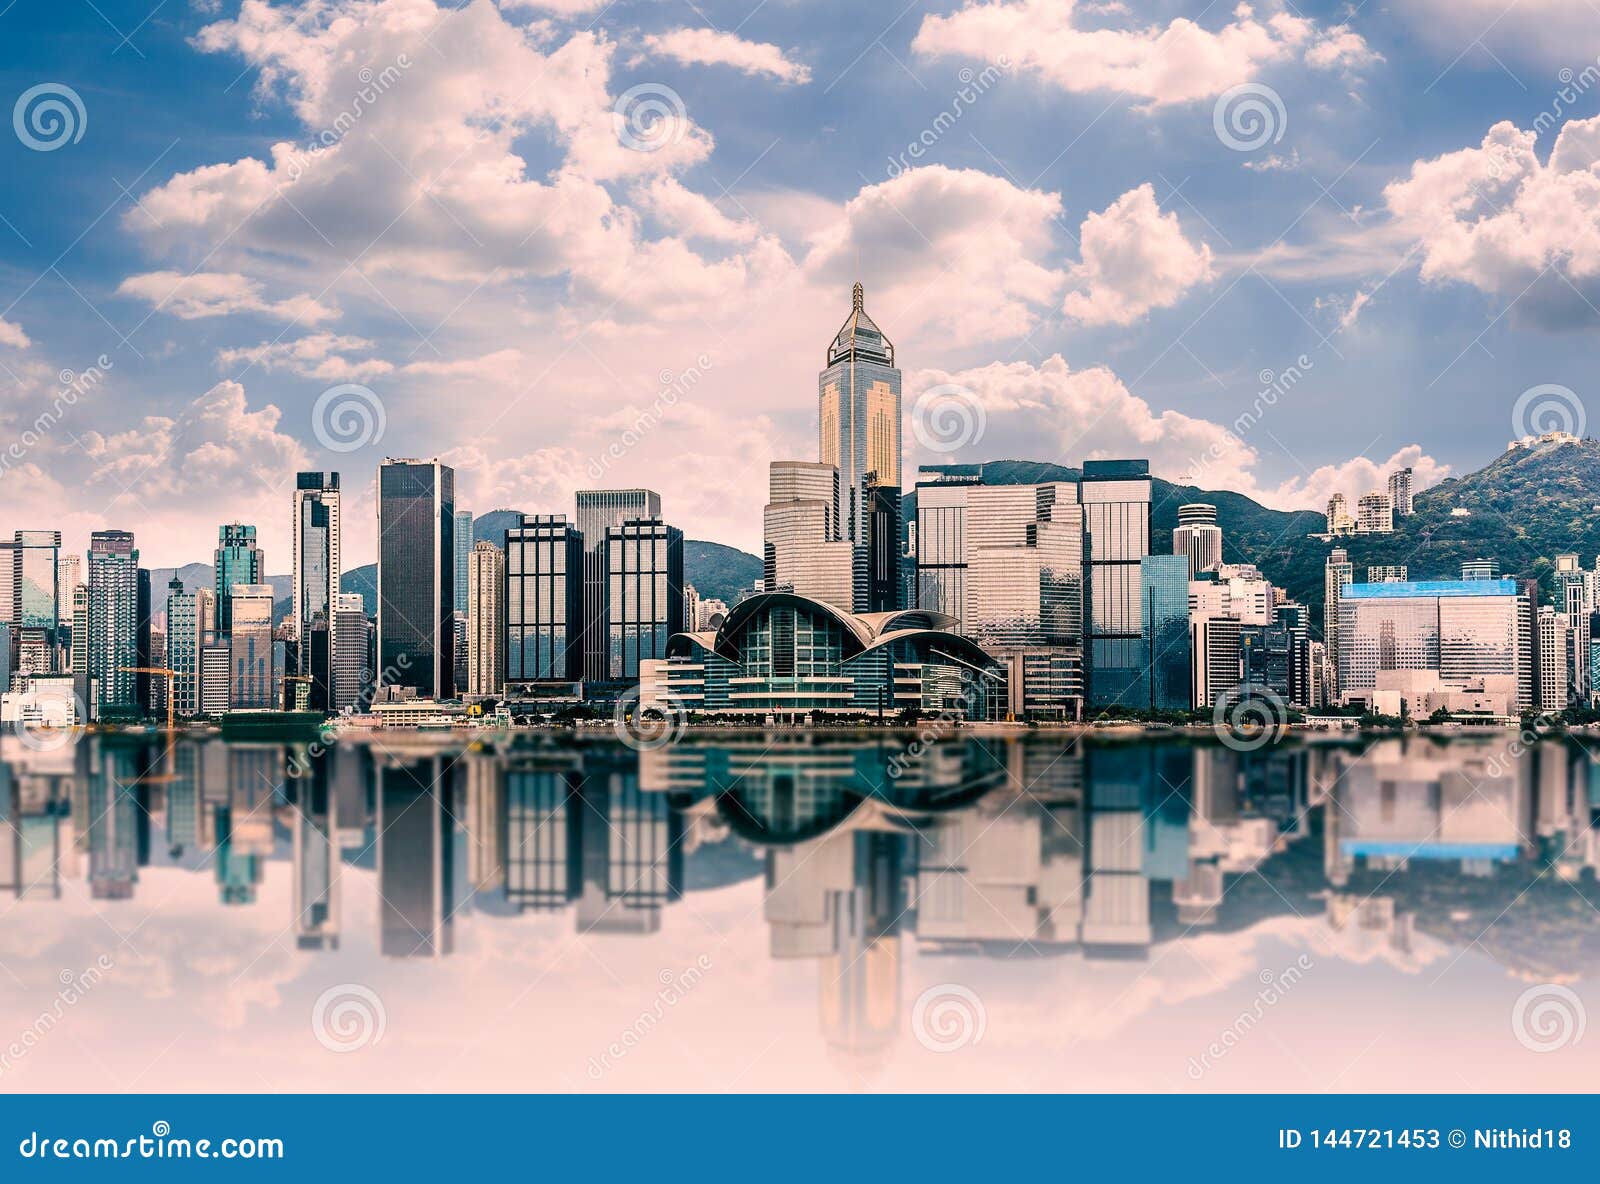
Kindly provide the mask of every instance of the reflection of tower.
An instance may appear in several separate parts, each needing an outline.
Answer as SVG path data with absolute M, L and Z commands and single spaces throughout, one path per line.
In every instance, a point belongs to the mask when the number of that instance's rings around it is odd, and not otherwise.
M 581 827 L 582 890 L 577 909 L 577 927 L 584 932 L 621 933 L 650 933 L 659 930 L 663 906 L 681 897 L 683 877 L 682 816 L 671 810 L 666 795 L 641 791 L 636 760 L 608 762 L 603 759 L 585 761 L 584 808 L 594 824 Z
M 900 835 L 858 833 L 843 836 L 854 848 L 854 883 L 851 891 L 835 899 L 833 914 L 834 951 L 819 961 L 819 1016 L 823 1034 L 830 1048 L 859 1057 L 882 1058 L 892 1046 L 900 1029 L 901 962 L 900 922 L 907 909 L 903 893 L 906 840 Z
M 379 765 L 378 772 L 377 811 L 380 950 L 384 955 L 399 957 L 443 956 L 453 952 L 454 855 L 449 816 L 443 805 L 447 779 L 453 763 L 436 756 Z
M 18 900 L 52 900 L 61 898 L 61 856 L 59 822 L 65 803 L 57 800 L 47 779 L 30 777 L 8 765 L 0 765 L 0 890 L 10 889 Z
M 87 839 L 91 896 L 96 899 L 128 899 L 133 896 L 142 854 L 148 843 L 148 816 L 139 808 L 135 788 L 134 751 L 125 746 L 104 742 L 79 745 L 87 781 Z
M 575 763 L 540 763 L 532 765 L 518 764 L 505 772 L 504 880 L 508 902 L 520 908 L 531 910 L 559 910 L 577 898 L 581 890 L 582 851 L 579 844 L 584 806 L 578 789 L 581 779 Z M 605 831 L 603 823 L 597 818 L 595 830 Z
M 497 755 L 470 754 L 464 759 L 466 806 L 464 814 L 467 837 L 467 887 L 476 892 L 501 889 L 506 884 L 505 865 L 506 851 L 504 769 Z
M 293 820 L 294 895 L 293 904 L 297 948 L 304 950 L 337 950 L 340 942 L 340 852 L 335 837 L 337 833 L 337 798 L 330 785 L 327 753 L 313 759 L 309 771 L 297 784 L 298 797 Z

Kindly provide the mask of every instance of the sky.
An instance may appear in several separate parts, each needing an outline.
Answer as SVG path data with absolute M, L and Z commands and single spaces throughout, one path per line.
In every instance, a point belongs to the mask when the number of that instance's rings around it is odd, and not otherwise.
M 575 488 L 649 485 L 686 535 L 758 550 L 768 461 L 816 458 L 816 375 L 858 280 L 904 371 L 906 485 L 921 462 L 1144 456 L 1157 476 L 1315 510 L 1337 489 L 1353 499 L 1409 463 L 1419 488 L 1478 468 L 1530 430 L 1584 430 L 1600 301 L 1600 10 L 1589 0 L 1433 0 L 1224 4 L 1015 0 L 850 4 L 828 0 L 477 0 L 455 7 L 430 1 L 14 0 L 0 14 L 0 87 L 13 118 L 0 143 L 0 530 L 60 528 L 74 550 L 98 527 L 135 530 L 147 566 L 209 560 L 219 522 L 256 522 L 271 571 L 287 571 L 292 473 L 314 467 L 344 474 L 346 568 L 375 555 L 374 473 L 382 456 L 436 456 L 455 466 L 461 507 L 571 513 Z

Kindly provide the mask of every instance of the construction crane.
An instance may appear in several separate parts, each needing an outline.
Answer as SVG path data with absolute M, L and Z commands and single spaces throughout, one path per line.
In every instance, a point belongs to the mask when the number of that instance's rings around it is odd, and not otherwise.
M 166 730 L 170 735 L 174 730 L 174 688 L 173 681 L 177 676 L 177 671 L 163 667 L 135 667 L 120 667 L 119 672 L 126 672 L 159 676 L 165 677 L 167 681 L 167 690 L 166 699 L 167 713 Z

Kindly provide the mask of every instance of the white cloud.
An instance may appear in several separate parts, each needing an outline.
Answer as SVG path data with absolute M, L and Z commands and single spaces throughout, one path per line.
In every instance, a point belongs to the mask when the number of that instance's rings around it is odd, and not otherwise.
M 16 349 L 27 349 L 32 343 L 21 326 L 0 317 L 0 345 Z
M 680 28 L 661 34 L 648 35 L 644 40 L 646 50 L 687 64 L 728 65 L 750 75 L 767 75 L 785 84 L 805 84 L 811 80 L 811 71 L 806 65 L 789 60 L 777 45 L 747 41 L 735 34 L 707 29 Z
M 1130 325 L 1154 309 L 1173 307 L 1194 286 L 1213 278 L 1211 248 L 1203 243 L 1196 246 L 1186 238 L 1175 213 L 1161 214 L 1151 185 L 1147 183 L 1124 194 L 1103 212 L 1091 213 L 1082 224 L 1080 236 L 1081 262 L 1070 272 L 1073 289 L 1067 295 L 1062 309 L 1069 317 L 1089 325 Z
M 1409 27 L 1410 32 L 1434 50 L 1444 64 L 1453 64 L 1454 69 L 1478 69 L 1501 74 L 1504 60 L 1580 70 L 1600 54 L 1600 25 L 1588 0 L 1464 0 L 1408 0 L 1390 10 Z M 1536 79 L 1524 76 L 1523 82 L 1532 87 Z
M 185 274 L 173 271 L 157 271 L 127 277 L 118 287 L 117 294 L 147 301 L 158 311 L 165 311 L 184 320 L 189 320 L 246 313 L 258 313 L 275 319 L 315 323 L 338 318 L 338 309 L 307 294 L 302 294 L 275 301 L 265 297 L 260 283 L 242 274 L 204 272 Z
M 1557 137 L 1547 165 L 1534 154 L 1538 132 L 1520 130 L 1507 120 L 1492 126 L 1480 145 L 1414 163 L 1408 176 L 1386 186 L 1383 197 L 1393 221 L 1390 231 L 1400 234 L 1418 254 L 1423 281 L 1465 283 L 1491 295 L 1514 301 L 1517 317 L 1546 328 L 1593 327 L 1596 317 L 1592 305 L 1600 300 L 1600 172 L 1593 167 L 1600 136 L 1600 118 L 1566 123 Z
M 1362 37 L 1346 26 L 1320 27 L 1313 21 L 1276 10 L 1260 19 L 1247 3 L 1236 6 L 1231 22 L 1212 32 L 1183 17 L 1166 24 L 1124 28 L 1084 28 L 1077 23 L 1074 0 L 975 0 L 953 14 L 925 16 L 911 48 L 926 56 L 951 56 L 997 62 L 1003 59 L 1069 92 L 1117 91 L 1141 98 L 1150 107 L 1207 99 L 1254 77 L 1266 66 L 1299 60 L 1316 69 L 1353 68 L 1378 59 Z
M 1413 469 L 1412 486 L 1414 493 L 1435 485 L 1450 475 L 1450 467 L 1425 454 L 1420 445 L 1411 445 L 1396 451 L 1385 460 L 1376 461 L 1361 457 L 1335 464 L 1322 465 L 1302 477 L 1284 482 L 1259 499 L 1265 504 L 1280 508 L 1313 509 L 1322 510 L 1333 493 L 1342 491 L 1353 505 L 1356 498 L 1368 492 L 1387 489 L 1387 477 L 1395 470 L 1409 466 Z
M 252 347 L 230 348 L 218 352 L 217 362 L 220 367 L 231 368 L 236 366 L 257 367 L 268 372 L 281 370 L 301 376 L 330 382 L 351 381 L 374 377 L 392 372 L 394 365 L 376 357 L 350 357 L 351 354 L 369 355 L 374 346 L 370 340 L 350 335 L 338 335 L 324 332 L 312 334 L 290 341 L 265 342 Z

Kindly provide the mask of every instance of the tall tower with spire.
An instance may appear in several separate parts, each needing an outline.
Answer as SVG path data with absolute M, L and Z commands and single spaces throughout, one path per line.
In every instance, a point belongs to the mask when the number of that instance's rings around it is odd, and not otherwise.
M 834 518 L 842 534 L 855 547 L 854 611 L 868 612 L 898 609 L 901 520 L 901 371 L 895 367 L 894 348 L 864 309 L 864 287 L 858 282 L 853 285 L 851 312 L 828 347 L 826 368 L 819 374 L 819 460 L 839 469 L 838 506 Z

